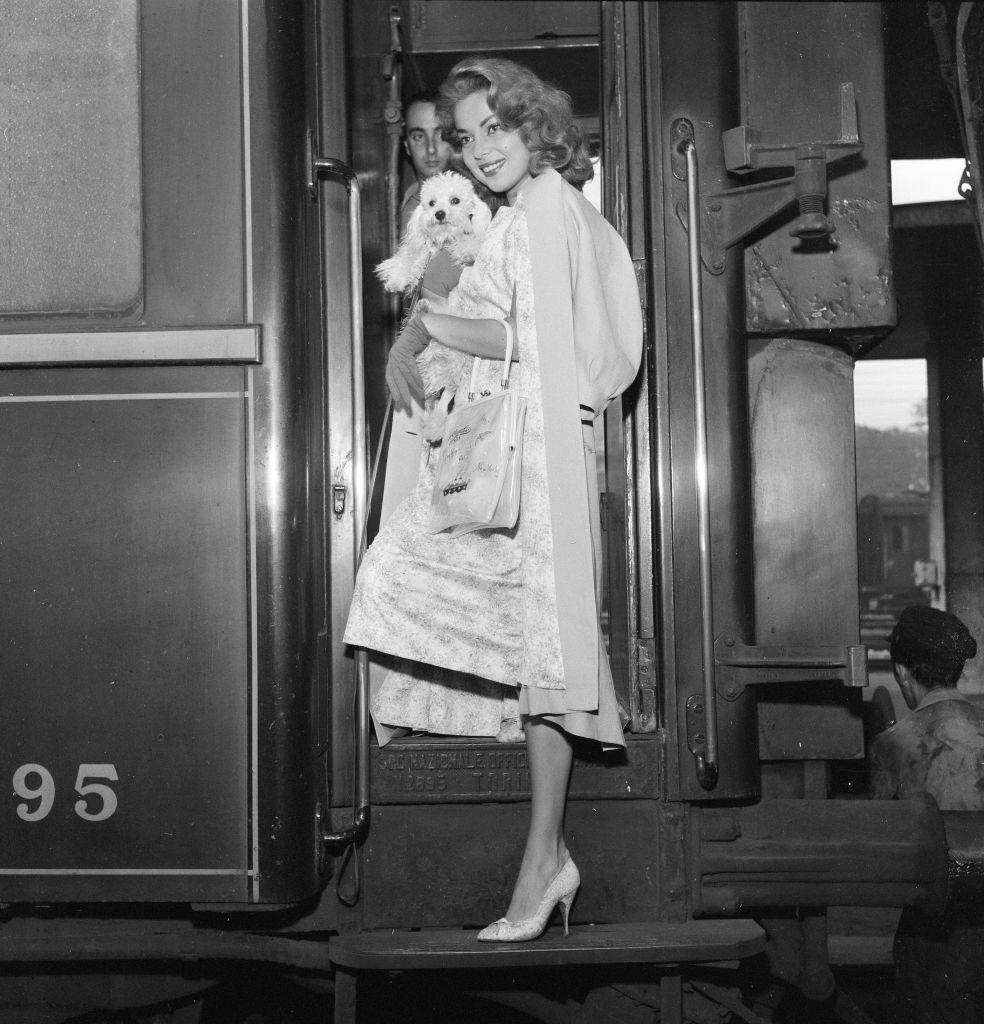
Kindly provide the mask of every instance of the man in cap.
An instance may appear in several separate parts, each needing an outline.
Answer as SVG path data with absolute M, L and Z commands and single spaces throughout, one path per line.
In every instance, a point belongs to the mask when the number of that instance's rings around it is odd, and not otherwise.
M 966 660 L 976 655 L 976 641 L 958 617 L 929 607 L 911 606 L 904 609 L 889 638 L 893 671 L 910 713 L 875 738 L 870 751 L 872 797 L 884 799 L 932 796 L 943 810 L 984 810 L 984 711 L 956 688 Z M 894 954 L 901 1021 L 923 1024 L 976 1024 L 984 1019 L 984 933 L 979 912 L 971 906 L 950 909 L 944 917 L 929 918 L 912 908 L 904 909 L 895 938 Z
M 957 616 L 929 607 L 911 606 L 904 609 L 889 638 L 893 673 L 911 713 L 878 736 L 872 744 L 872 795 L 876 798 L 909 798 L 925 792 L 932 796 L 943 810 L 984 810 L 984 719 L 979 708 L 956 688 L 966 660 L 975 656 L 978 644 Z

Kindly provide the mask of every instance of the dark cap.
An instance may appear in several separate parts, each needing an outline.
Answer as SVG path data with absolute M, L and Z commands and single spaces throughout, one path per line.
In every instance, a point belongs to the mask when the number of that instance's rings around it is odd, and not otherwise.
M 977 652 L 977 643 L 963 622 L 952 614 L 926 606 L 909 606 L 903 610 L 889 637 L 891 658 L 904 664 L 927 663 L 960 670 L 966 660 L 975 656 Z

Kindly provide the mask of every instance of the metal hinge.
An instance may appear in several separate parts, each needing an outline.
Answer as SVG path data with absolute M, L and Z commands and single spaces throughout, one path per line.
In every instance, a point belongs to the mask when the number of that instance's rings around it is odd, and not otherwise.
M 655 733 L 658 722 L 656 686 L 656 671 L 654 657 L 654 640 L 635 637 L 633 644 L 634 671 L 636 698 L 633 714 L 633 731 L 637 733 Z
M 715 641 L 715 687 L 719 695 L 730 701 L 737 700 L 747 686 L 780 683 L 804 683 L 826 681 L 838 681 L 849 688 L 868 686 L 866 648 L 862 645 L 802 647 L 796 646 L 752 646 L 739 643 L 732 638 Z
M 635 273 L 639 295 L 639 299 L 641 307 L 644 313 L 648 307 L 648 260 L 644 259 L 636 259 L 632 261 Z

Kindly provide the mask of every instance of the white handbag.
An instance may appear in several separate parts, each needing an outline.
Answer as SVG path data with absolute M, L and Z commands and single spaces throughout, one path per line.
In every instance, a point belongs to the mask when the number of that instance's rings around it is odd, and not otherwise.
M 485 529 L 511 529 L 517 523 L 520 501 L 523 437 L 527 400 L 510 389 L 509 379 L 515 335 L 510 324 L 503 321 L 506 332 L 506 348 L 503 372 L 498 393 L 477 394 L 480 357 L 474 360 L 467 402 L 450 413 L 446 422 L 431 500 L 430 533 L 448 531 L 454 535 Z

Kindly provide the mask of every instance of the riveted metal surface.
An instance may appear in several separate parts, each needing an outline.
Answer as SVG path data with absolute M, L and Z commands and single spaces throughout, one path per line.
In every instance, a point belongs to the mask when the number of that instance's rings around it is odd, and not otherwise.
M 752 238 L 745 255 L 747 329 L 753 333 L 811 334 L 829 332 L 859 340 L 894 326 L 897 316 L 891 264 L 890 215 L 881 3 L 826 4 L 770 3 L 739 3 L 741 43 L 741 123 L 756 130 L 771 142 L 794 144 L 837 139 L 840 132 L 840 93 L 842 83 L 853 82 L 863 151 L 828 167 L 827 212 L 836 230 L 830 241 L 805 242 L 788 234 L 797 211 L 792 206 Z

